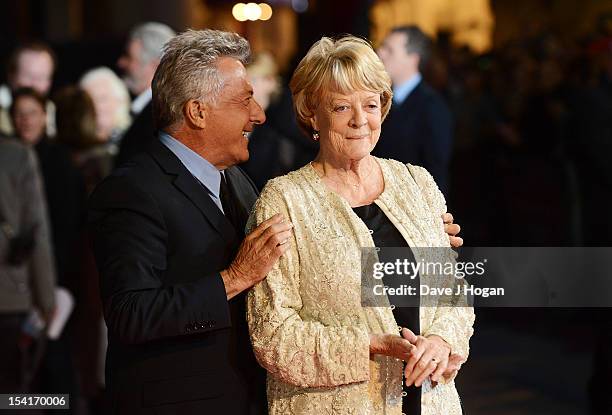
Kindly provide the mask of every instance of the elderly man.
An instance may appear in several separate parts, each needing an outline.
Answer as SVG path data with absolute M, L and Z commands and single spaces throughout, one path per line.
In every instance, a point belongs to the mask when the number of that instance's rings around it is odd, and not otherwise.
M 245 236 L 244 230 L 248 214 L 258 195 L 254 184 L 236 165 L 249 159 L 248 136 L 255 126 L 265 121 L 265 115 L 253 95 L 244 66 L 250 52 L 248 42 L 236 34 L 210 30 L 184 32 L 168 42 L 153 81 L 153 111 L 159 134 L 147 151 L 118 169 L 98 187 L 91 198 L 90 220 L 94 237 L 93 243 L 100 274 L 104 311 L 109 333 L 109 348 L 107 356 L 107 385 L 114 414 L 267 414 L 263 372 L 257 364 L 250 346 L 245 317 L 244 292 L 264 278 L 277 260 L 287 249 L 292 226 L 286 217 L 274 216 Z
M 0 134 L 7 136 L 13 135 L 14 131 L 10 118 L 9 112 L 12 102 L 12 95 L 14 91 L 23 88 L 30 88 L 47 98 L 52 85 L 52 80 L 55 68 L 55 56 L 52 50 L 47 44 L 40 42 L 33 42 L 22 45 L 15 49 L 9 58 L 7 76 L 8 84 L 0 86 Z M 46 106 L 47 120 L 46 133 L 50 136 L 55 136 L 55 108 L 52 102 L 48 101 Z
M 126 161 L 135 154 L 145 149 L 154 136 L 152 108 L 151 103 L 151 84 L 154 74 L 159 63 L 163 45 L 175 35 L 174 31 L 165 24 L 154 22 L 149 22 L 137 26 L 133 28 L 126 43 L 124 54 L 120 58 L 117 63 L 118 67 L 124 72 L 123 80 L 130 91 L 135 97 L 132 103 L 130 112 L 134 122 L 125 133 L 121 142 L 116 164 L 118 165 Z
M 378 156 L 407 162 L 425 167 L 432 175 L 440 189 L 446 194 L 448 189 L 448 172 L 452 148 L 452 118 L 449 108 L 440 95 L 423 80 L 421 72 L 429 55 L 430 39 L 416 26 L 395 27 L 384 41 L 378 52 L 393 83 L 393 104 L 384 126 L 379 143 L 373 153 Z
M 168 42 L 152 84 L 155 122 L 160 132 L 148 150 L 120 168 L 99 186 L 91 199 L 91 219 L 94 236 L 94 248 L 100 273 L 104 311 L 109 333 L 109 348 L 107 358 L 107 382 L 114 413 L 145 414 L 236 414 L 265 413 L 265 400 L 261 373 L 250 349 L 244 314 L 243 292 L 262 279 L 287 247 L 284 243 L 290 236 L 291 223 L 276 216 L 245 237 L 243 231 L 249 211 L 257 196 L 256 187 L 236 165 L 248 159 L 248 135 L 255 125 L 265 122 L 264 112 L 256 102 L 243 65 L 250 55 L 248 42 L 236 34 L 207 30 L 185 32 Z

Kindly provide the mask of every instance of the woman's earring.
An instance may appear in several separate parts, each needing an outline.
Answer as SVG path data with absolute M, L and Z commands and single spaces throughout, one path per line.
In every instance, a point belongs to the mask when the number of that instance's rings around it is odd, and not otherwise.
M 319 141 L 319 132 L 315 130 L 312 135 L 313 140 L 315 141 Z

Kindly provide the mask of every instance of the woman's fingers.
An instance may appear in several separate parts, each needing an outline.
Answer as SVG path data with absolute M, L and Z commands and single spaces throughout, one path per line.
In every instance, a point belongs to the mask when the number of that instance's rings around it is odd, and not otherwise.
M 420 387 L 427 378 L 429 377 L 436 371 L 437 367 L 442 366 L 446 367 L 446 363 L 444 361 L 440 362 L 436 360 L 432 359 L 427 367 L 417 378 L 414 383 L 415 387 Z
M 457 371 L 461 368 L 461 366 L 465 361 L 465 360 L 461 355 L 454 353 L 449 356 L 446 372 L 450 372 Z M 448 376 L 445 372 L 444 376 Z
M 416 383 L 418 379 L 424 378 L 432 373 L 435 368 L 437 361 L 433 361 L 435 354 L 435 350 L 432 348 L 427 348 L 424 352 L 409 373 L 406 381 L 406 385 L 409 386 L 412 384 L 418 386 Z
M 410 330 L 406 328 L 402 328 L 401 334 L 403 338 L 409 341 L 410 343 L 415 344 L 418 338 L 419 337 Z
M 448 364 L 449 360 L 447 359 L 442 359 L 442 360 L 437 366 L 433 372 L 431 376 L 431 380 L 435 382 L 439 382 L 441 378 L 448 370 Z
M 415 371 L 417 367 L 417 364 L 421 359 L 423 355 L 426 351 L 424 343 L 422 337 L 419 337 L 416 343 L 416 347 L 412 350 L 411 355 L 406 364 L 405 370 L 406 376 L 406 385 L 409 386 L 408 379 L 413 380 L 412 375 Z

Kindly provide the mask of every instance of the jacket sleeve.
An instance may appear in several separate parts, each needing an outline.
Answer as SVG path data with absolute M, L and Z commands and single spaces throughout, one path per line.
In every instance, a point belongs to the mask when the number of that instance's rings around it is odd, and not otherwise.
M 227 298 L 224 285 L 220 274 L 204 275 L 195 282 L 168 284 L 163 280 L 181 280 L 177 277 L 170 278 L 166 273 L 168 251 L 167 247 L 168 235 L 163 216 L 154 198 L 125 177 L 110 177 L 97 188 L 90 200 L 89 223 L 91 228 L 93 247 L 99 273 L 103 308 L 110 337 L 123 344 L 135 344 L 173 336 L 199 334 L 231 326 Z
M 469 340 L 473 333 L 473 325 L 475 318 L 474 309 L 469 305 L 465 295 L 454 295 L 449 298 L 443 297 L 436 311 L 434 319 L 430 327 L 421 333 L 425 336 L 437 335 L 446 341 L 451 346 L 451 353 L 456 353 L 467 359 L 469 354 Z M 447 210 L 446 203 L 432 176 L 423 167 L 408 165 L 428 204 L 434 216 L 439 219 Z M 457 293 L 457 285 L 466 284 L 465 280 L 450 276 L 449 281 L 453 293 Z M 448 254 L 443 260 L 455 263 L 456 254 L 449 247 Z M 446 246 L 450 246 L 448 241 Z
M 52 311 L 55 305 L 55 286 L 56 282 L 55 265 L 52 250 L 52 246 L 46 201 L 44 195 L 43 185 L 35 155 L 32 151 L 28 150 L 23 161 L 23 171 L 20 182 L 20 188 L 23 193 L 22 220 L 20 228 L 26 230 L 33 229 L 35 241 L 32 253 L 27 264 L 29 272 L 33 297 L 33 304 L 44 313 L 48 313 Z
M 264 280 L 255 286 L 248 294 L 247 317 L 251 339 L 255 354 L 260 364 L 272 375 L 287 383 L 303 387 L 330 387 L 357 382 L 369 380 L 369 335 L 366 327 L 356 325 L 328 326 L 316 321 L 303 321 L 300 315 L 302 304 L 300 293 L 300 266 L 297 245 L 307 241 L 297 241 L 294 236 L 289 250 L 283 255 Z M 277 213 L 281 213 L 296 226 L 300 226 L 299 218 L 290 218 L 286 205 L 279 189 L 275 188 L 276 183 L 269 181 L 256 205 L 250 220 L 251 227 L 262 222 Z

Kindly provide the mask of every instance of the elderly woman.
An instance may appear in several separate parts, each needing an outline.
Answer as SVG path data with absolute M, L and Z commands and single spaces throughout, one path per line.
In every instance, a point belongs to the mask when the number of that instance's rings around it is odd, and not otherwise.
M 128 90 L 122 80 L 108 67 L 97 67 L 86 72 L 79 81 L 79 85 L 91 98 L 94 105 L 96 116 L 96 136 L 99 141 L 117 143 L 130 124 L 130 98 Z
M 290 85 L 300 126 L 321 145 L 315 160 L 301 169 L 268 182 L 255 207 L 251 220 L 251 227 L 281 212 L 295 226 L 290 248 L 264 280 L 249 293 L 247 315 L 253 347 L 259 362 L 268 372 L 268 399 L 270 414 L 402 414 L 462 414 L 460 403 L 453 379 L 461 362 L 467 358 L 474 317 L 473 310 L 459 297 L 460 306 L 432 306 L 416 308 L 416 314 L 410 310 L 390 307 L 364 307 L 361 303 L 361 247 L 449 247 L 441 216 L 446 210 L 445 201 L 430 174 L 423 168 L 374 157 L 370 154 L 379 139 L 382 124 L 391 104 L 390 80 L 377 56 L 366 41 L 350 36 L 335 41 L 324 37 L 313 46 L 296 69 Z M 402 359 L 405 363 L 406 389 L 402 390 Z M 421 281 L 431 276 L 421 275 Z

